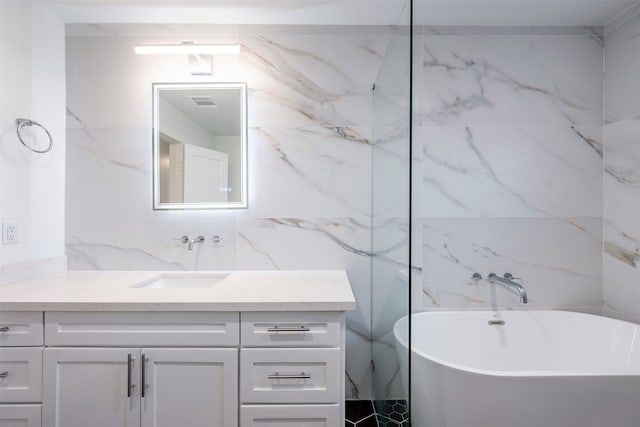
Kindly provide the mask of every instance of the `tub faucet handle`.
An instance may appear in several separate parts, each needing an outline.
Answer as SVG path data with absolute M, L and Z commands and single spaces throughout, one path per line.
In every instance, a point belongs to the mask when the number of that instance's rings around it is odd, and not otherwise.
M 187 235 L 184 235 L 180 237 L 175 237 L 172 239 L 177 240 L 184 244 L 189 242 L 190 239 L 189 238 Z
M 514 277 L 511 273 L 507 272 L 505 272 L 503 276 L 504 278 L 508 280 L 512 280 L 517 279 L 515 280 L 522 279 L 521 277 Z
M 482 280 L 482 275 L 480 273 L 476 272 L 471 276 L 471 279 L 476 282 Z

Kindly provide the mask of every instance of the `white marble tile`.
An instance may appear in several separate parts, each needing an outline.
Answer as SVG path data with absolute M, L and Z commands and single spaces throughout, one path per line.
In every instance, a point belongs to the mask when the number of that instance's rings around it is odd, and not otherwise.
M 357 303 L 356 311 L 347 312 L 347 395 L 353 398 L 368 399 L 370 395 L 370 372 L 369 368 L 371 325 L 371 231 L 368 218 L 335 218 L 331 219 L 272 218 L 254 219 L 241 217 L 238 221 L 237 244 L 237 270 L 267 270 L 346 269 Z
M 604 157 L 605 163 L 604 186 L 604 216 L 622 216 L 629 215 L 636 216 L 640 215 L 640 117 L 632 120 L 623 120 L 608 124 L 604 129 L 605 144 Z
M 115 128 L 83 129 L 75 128 L 67 130 L 66 195 L 66 215 L 68 224 L 70 219 L 119 218 L 137 218 L 153 216 L 152 206 L 152 150 L 150 129 L 140 128 Z
M 393 326 L 397 320 L 409 314 L 409 296 L 408 270 L 407 266 L 408 246 L 404 245 L 396 251 L 395 258 L 404 258 L 401 267 L 396 264 L 389 258 L 373 257 L 372 264 L 372 359 L 375 366 L 372 377 L 374 399 L 403 399 L 403 393 L 393 333 Z
M 492 271 L 500 275 L 508 271 L 521 279 L 528 292 L 529 302 L 526 307 L 549 307 L 602 306 L 602 223 L 600 218 L 564 219 L 525 218 L 521 219 L 496 218 L 492 219 L 462 219 L 425 219 L 423 241 L 423 307 L 472 308 L 500 307 L 517 308 L 521 306 L 518 295 L 499 285 L 492 285 L 485 279 L 475 284 L 470 278 L 474 272 L 480 272 L 484 278 Z
M 367 400 L 371 399 L 371 343 L 369 335 L 360 333 L 347 326 L 346 337 L 346 346 L 345 393 L 346 399 Z
M 250 89 L 249 109 L 251 126 L 296 125 L 346 126 L 371 125 L 372 87 L 390 36 L 374 29 L 370 34 L 333 34 L 329 31 L 324 35 L 245 35 L 241 37 L 243 48 L 241 57 L 243 68 L 249 71 L 247 78 Z
M 69 270 L 236 270 L 236 239 L 235 218 L 231 217 L 196 215 L 185 215 L 181 212 L 174 212 L 172 216 L 153 219 L 91 219 L 70 221 L 67 226 L 67 239 L 66 246 Z M 189 252 L 186 245 L 175 239 L 187 234 L 193 240 L 199 235 L 205 236 L 205 242 L 194 244 L 193 249 Z M 213 235 L 219 235 L 223 240 L 219 243 L 213 243 Z
M 237 233 L 237 270 L 248 270 L 276 269 L 280 270 L 297 269 L 347 269 L 358 304 L 357 311 L 348 314 L 349 321 L 364 327 L 367 332 L 370 328 L 371 232 L 368 218 L 238 218 Z
M 80 116 L 85 125 L 91 127 L 132 127 L 151 122 L 151 83 L 156 82 L 179 81 L 187 82 L 210 81 L 246 81 L 249 87 L 248 122 L 250 126 L 296 125 L 301 126 L 371 126 L 372 88 L 390 37 L 388 29 L 371 27 L 368 32 L 356 28 L 351 32 L 331 32 L 304 34 L 256 34 L 255 29 L 241 30 L 237 37 L 242 47 L 241 53 L 234 55 L 216 55 L 213 76 L 192 76 L 189 72 L 187 58 L 179 55 L 136 55 L 133 48 L 137 44 L 149 43 L 149 37 L 67 37 L 67 58 L 68 108 Z M 153 42 L 175 42 L 175 37 L 152 37 Z M 207 42 L 221 42 L 214 36 L 207 36 Z
M 476 125 L 599 125 L 602 120 L 602 48 L 599 42 L 588 35 L 468 35 L 429 35 L 424 37 L 423 70 L 424 102 L 421 120 L 426 124 L 469 126 Z
M 382 338 L 372 343 L 372 353 L 375 369 L 372 376 L 372 381 L 374 394 L 373 399 L 377 400 L 398 399 L 406 399 L 402 383 L 400 371 L 400 366 L 397 353 L 395 347 L 395 339 L 392 333 L 388 333 Z
M 607 217 L 604 222 L 604 257 L 603 261 L 604 275 L 604 308 L 607 315 L 632 321 L 640 321 L 640 217 Z
M 369 215 L 371 208 L 371 160 L 370 129 L 365 127 L 313 127 L 301 128 L 279 127 L 250 128 L 249 138 L 249 214 L 256 217 L 345 217 Z
M 403 127 L 374 127 L 373 132 L 373 142 L 371 162 L 371 180 L 372 194 L 370 204 L 374 218 L 396 218 L 409 217 L 409 181 L 410 177 L 408 173 L 409 165 L 409 129 L 404 125 Z M 414 173 L 420 173 L 420 170 L 416 169 L 414 164 Z
M 637 77 L 637 71 L 640 67 L 640 25 L 640 17 L 636 17 L 611 33 L 606 35 L 604 48 L 605 58 L 604 100 L 606 122 L 609 123 L 620 120 L 629 119 L 640 116 L 640 104 L 638 100 L 640 96 L 640 81 Z
M 602 215 L 602 144 L 601 127 L 492 126 L 463 127 L 434 126 L 422 128 L 420 134 L 423 145 L 422 215 L 428 217 L 593 217 Z

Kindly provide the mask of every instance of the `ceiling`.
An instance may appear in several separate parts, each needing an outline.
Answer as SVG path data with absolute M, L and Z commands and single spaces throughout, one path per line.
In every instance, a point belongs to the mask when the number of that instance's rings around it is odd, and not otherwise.
M 202 0 L 198 1 L 160 0 L 34 0 L 45 4 L 69 23 L 167 23 L 218 24 L 332 25 L 407 25 L 409 21 L 409 0 Z M 515 26 L 605 26 L 628 9 L 638 5 L 636 0 L 413 0 L 414 23 L 418 25 L 449 26 L 468 25 Z

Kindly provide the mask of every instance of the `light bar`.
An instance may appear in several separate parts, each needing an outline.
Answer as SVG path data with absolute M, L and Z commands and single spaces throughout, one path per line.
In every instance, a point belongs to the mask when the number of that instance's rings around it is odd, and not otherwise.
M 184 44 L 146 45 L 139 45 L 135 47 L 135 54 L 208 54 L 231 53 L 240 53 L 240 45 L 214 44 L 202 44 L 182 43 Z

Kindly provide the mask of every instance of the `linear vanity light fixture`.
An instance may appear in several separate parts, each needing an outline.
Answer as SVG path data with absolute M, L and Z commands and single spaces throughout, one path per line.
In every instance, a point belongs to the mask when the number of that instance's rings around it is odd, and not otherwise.
M 179 44 L 171 44 L 137 45 L 135 48 L 135 54 L 214 54 L 227 53 L 231 54 L 240 52 L 240 45 L 234 44 L 197 44 L 185 42 Z

